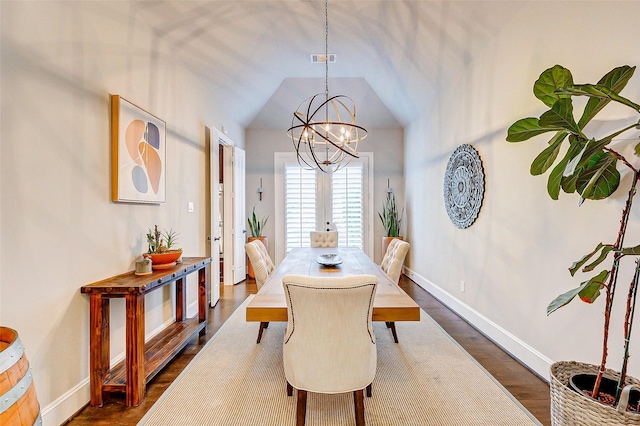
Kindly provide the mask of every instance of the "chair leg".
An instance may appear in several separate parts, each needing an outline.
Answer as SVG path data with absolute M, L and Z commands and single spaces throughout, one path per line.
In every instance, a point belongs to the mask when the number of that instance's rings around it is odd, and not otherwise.
M 293 388 L 291 384 L 287 381 L 286 384 L 287 392 L 287 396 L 292 396 L 293 390 Z
M 364 409 L 364 394 L 363 390 L 358 390 L 353 392 L 355 410 L 356 426 L 365 426 Z
M 307 391 L 301 390 L 297 390 L 297 397 L 296 420 L 296 426 L 304 426 L 305 424 L 306 411 L 307 395 Z
M 372 384 L 369 384 L 366 388 L 366 396 L 368 397 L 372 397 Z
M 399 343 L 396 331 L 395 322 L 390 322 L 388 323 L 387 323 L 389 328 L 391 329 L 394 340 L 395 343 Z
M 259 344 L 261 340 L 262 334 L 264 330 L 264 329 L 268 328 L 268 322 L 261 322 L 260 325 L 259 331 L 256 343 Z

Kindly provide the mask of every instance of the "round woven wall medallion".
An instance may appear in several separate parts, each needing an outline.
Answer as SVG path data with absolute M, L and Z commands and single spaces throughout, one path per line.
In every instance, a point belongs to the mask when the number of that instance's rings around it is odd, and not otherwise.
M 451 220 L 456 227 L 462 229 L 469 227 L 476 219 L 480 210 L 484 193 L 484 175 L 482 163 L 477 151 L 470 144 L 463 144 L 456 148 L 448 162 L 444 178 L 444 199 L 447 212 Z

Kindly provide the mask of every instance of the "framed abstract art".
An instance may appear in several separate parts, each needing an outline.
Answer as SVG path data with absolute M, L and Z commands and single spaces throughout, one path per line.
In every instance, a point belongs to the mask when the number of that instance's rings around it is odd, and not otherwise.
M 112 201 L 117 202 L 160 204 L 166 201 L 166 123 L 118 95 L 111 95 L 111 126 L 112 148 Z

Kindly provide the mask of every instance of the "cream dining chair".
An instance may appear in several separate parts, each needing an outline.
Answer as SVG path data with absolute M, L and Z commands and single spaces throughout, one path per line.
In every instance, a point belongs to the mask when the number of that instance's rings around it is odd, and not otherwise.
M 338 247 L 338 231 L 311 231 L 310 234 L 311 243 L 311 247 Z
M 245 250 L 248 256 L 254 271 L 255 278 L 258 289 L 259 290 L 275 270 L 275 266 L 270 257 L 263 243 L 259 240 L 253 240 L 245 245 Z M 261 322 L 256 343 L 260 343 L 263 331 L 268 327 L 269 322 Z
M 391 281 L 397 284 L 399 281 L 404 261 L 410 247 L 409 243 L 396 238 L 391 241 L 384 256 L 380 266 Z M 397 333 L 396 331 L 395 322 L 386 322 L 387 327 L 391 329 L 395 343 L 398 343 Z
M 297 426 L 305 424 L 307 392 L 331 394 L 353 392 L 355 408 L 356 426 L 364 425 L 364 389 L 371 397 L 371 385 L 376 372 L 377 357 L 375 336 L 372 326 L 372 307 L 378 279 L 373 275 L 361 275 L 324 278 L 299 275 L 285 275 L 282 280 L 287 306 L 288 319 L 283 348 L 283 360 L 288 396 L 293 395 L 293 388 L 297 389 Z

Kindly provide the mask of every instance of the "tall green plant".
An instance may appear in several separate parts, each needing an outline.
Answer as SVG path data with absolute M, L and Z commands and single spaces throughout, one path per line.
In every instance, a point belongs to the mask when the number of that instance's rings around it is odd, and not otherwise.
M 607 359 L 610 322 L 620 263 L 625 256 L 640 256 L 640 245 L 624 247 L 624 240 L 633 200 L 640 177 L 640 170 L 617 150 L 612 149 L 609 145 L 623 133 L 633 129 L 640 129 L 640 122 L 629 123 L 618 130 L 604 136 L 594 137 L 587 136 L 584 131 L 586 125 L 611 101 L 621 104 L 640 113 L 640 105 L 619 95 L 634 73 L 636 67 L 624 66 L 615 68 L 600 79 L 597 84 L 575 84 L 571 72 L 559 64 L 544 71 L 533 86 L 534 95 L 550 109 L 538 117 L 529 117 L 517 121 L 508 129 L 507 142 L 520 142 L 547 132 L 555 133 L 547 146 L 534 160 L 530 169 L 531 175 L 542 175 L 556 162 L 563 143 L 568 142 L 566 153 L 550 172 L 547 185 L 547 191 L 552 199 L 557 200 L 561 189 L 566 193 L 578 193 L 580 206 L 586 199 L 599 200 L 611 196 L 620 185 L 621 175 L 617 168 L 619 162 L 631 172 L 630 187 L 620 221 L 620 227 L 614 243 L 599 243 L 593 250 L 574 263 L 569 269 L 572 276 L 578 271 L 591 273 L 611 255 L 612 262 L 610 267 L 597 272 L 578 287 L 560 295 L 550 303 L 547 309 L 547 315 L 566 305 L 577 297 L 587 303 L 593 303 L 604 289 L 605 299 L 603 344 L 601 364 L 592 395 L 597 398 Z M 637 272 L 629 285 L 624 323 L 625 351 L 617 394 L 625 380 L 628 359 L 630 333 L 636 301 L 638 282 Z M 572 100 L 573 96 L 584 96 L 589 98 L 579 120 L 575 120 Z M 640 157 L 640 145 L 636 138 L 622 140 L 633 141 L 635 155 Z
M 253 208 L 251 217 L 248 218 L 248 223 L 250 231 L 252 237 L 257 238 L 262 237 L 262 233 L 265 225 L 269 218 L 269 215 L 261 219 L 256 216 L 255 209 L 255 205 Z
M 378 213 L 381 220 L 385 232 L 385 236 L 390 237 L 396 237 L 400 236 L 400 229 L 404 210 L 401 212 L 398 211 L 395 194 L 389 191 L 383 205 L 383 211 Z

